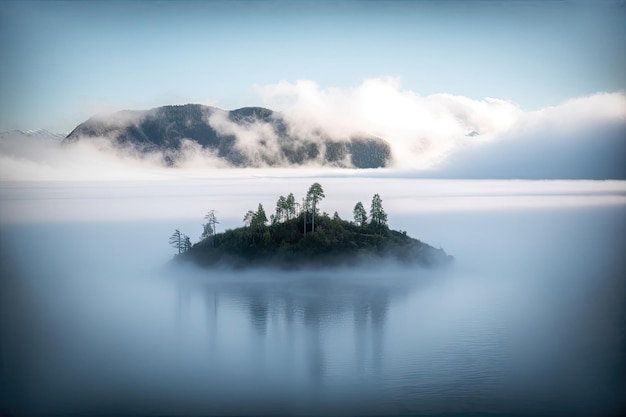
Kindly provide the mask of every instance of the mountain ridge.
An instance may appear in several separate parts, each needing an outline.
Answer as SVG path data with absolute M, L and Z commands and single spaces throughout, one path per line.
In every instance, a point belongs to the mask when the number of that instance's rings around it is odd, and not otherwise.
M 384 139 L 369 134 L 357 134 L 341 137 L 333 137 L 319 130 L 306 134 L 294 131 L 283 114 L 263 107 L 244 107 L 229 111 L 215 107 L 196 104 L 158 106 L 148 110 L 125 110 L 105 115 L 95 115 L 72 130 L 63 141 L 64 144 L 101 137 L 105 137 L 122 147 L 132 147 L 142 152 L 164 152 L 164 162 L 168 165 L 177 165 L 183 157 L 183 149 L 190 144 L 210 153 L 234 167 L 285 166 L 298 166 L 310 163 L 347 168 L 376 168 L 389 166 L 391 159 L 391 148 Z

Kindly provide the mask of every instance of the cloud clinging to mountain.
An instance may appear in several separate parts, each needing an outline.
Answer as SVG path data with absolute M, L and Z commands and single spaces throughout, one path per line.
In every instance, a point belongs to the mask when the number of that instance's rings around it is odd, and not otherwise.
M 409 170 L 417 176 L 455 178 L 563 178 L 626 179 L 626 96 L 624 92 L 602 93 L 571 99 L 556 106 L 529 111 L 507 100 L 488 98 L 480 100 L 449 94 L 422 95 L 403 88 L 398 78 L 367 79 L 359 85 L 350 89 L 324 88 L 312 81 L 303 80 L 255 87 L 262 104 L 278 111 L 290 136 L 316 143 L 323 149 L 328 138 L 341 141 L 355 135 L 379 136 L 391 146 L 390 168 Z M 144 178 L 161 177 L 163 156 L 158 154 L 143 155 L 113 146 L 102 138 L 70 147 L 61 147 L 57 144 L 5 138 L 0 142 L 0 179 L 122 178 L 126 175 Z M 281 152 L 282 140 L 269 122 L 261 120 L 239 124 L 229 119 L 226 112 L 215 112 L 206 120 L 219 134 L 236 136 L 236 147 L 245 155 L 260 155 L 278 167 L 290 165 Z M 178 172 L 192 172 L 230 166 L 213 152 L 190 141 L 184 141 L 178 153 L 179 161 Z M 130 116 L 137 117 L 138 112 L 118 112 L 125 124 Z M 324 161 L 318 158 L 305 163 L 310 169 L 321 165 Z
M 554 168 L 548 177 L 602 177 L 603 173 L 615 177 L 626 177 L 625 169 L 596 169 L 606 164 L 626 166 L 625 141 L 623 134 L 626 128 L 626 96 L 623 92 L 599 93 L 589 96 L 570 99 L 556 106 L 528 111 L 509 101 L 492 98 L 477 100 L 450 94 L 438 94 L 423 96 L 402 88 L 399 80 L 394 78 L 369 79 L 353 89 L 323 88 L 311 81 L 284 82 L 256 88 L 265 105 L 282 110 L 291 127 L 300 131 L 322 130 L 335 135 L 343 135 L 360 131 L 382 137 L 391 144 L 395 167 L 430 171 L 434 175 L 451 176 L 455 171 L 460 175 L 492 177 L 537 177 L 533 165 L 539 159 L 543 161 L 551 160 Z M 506 168 L 507 162 L 520 167 L 513 172 L 509 169 L 498 169 L 492 162 L 497 158 Z M 451 164 L 458 159 L 464 160 L 462 171 Z M 580 160 L 578 173 L 572 159 Z M 483 169 L 485 164 L 493 166 L 489 173 Z M 558 166 L 562 164 L 569 167 L 561 172 Z

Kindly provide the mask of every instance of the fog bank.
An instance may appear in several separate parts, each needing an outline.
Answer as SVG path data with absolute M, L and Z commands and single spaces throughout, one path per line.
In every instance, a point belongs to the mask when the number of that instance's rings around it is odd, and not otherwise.
M 451 175 L 444 165 L 452 155 L 474 149 L 511 142 L 528 151 L 529 155 L 517 155 L 520 165 L 527 165 L 526 170 L 517 172 L 516 178 L 572 178 L 570 173 L 557 171 L 546 177 L 538 175 L 532 171 L 533 156 L 540 156 L 549 159 L 558 167 L 562 159 L 569 159 L 568 149 L 570 136 L 574 142 L 583 141 L 584 152 L 576 152 L 578 157 L 600 164 L 598 149 L 624 150 L 624 137 L 626 117 L 626 97 L 623 92 L 597 94 L 568 100 L 556 106 L 530 111 L 521 108 L 511 101 L 489 97 L 481 100 L 447 94 L 421 95 L 414 91 L 403 89 L 398 78 L 367 79 L 360 85 L 350 89 L 324 88 L 312 81 L 283 82 L 256 88 L 267 107 L 282 110 L 293 130 L 310 134 L 320 130 L 336 137 L 362 131 L 384 138 L 391 144 L 395 167 L 433 170 L 433 175 Z M 502 161 L 501 165 L 478 175 L 490 178 L 509 178 L 510 173 L 497 168 L 506 167 L 507 161 Z M 464 173 L 472 176 L 471 168 L 477 168 L 497 156 L 493 155 L 477 161 Z M 624 178 L 624 172 L 617 166 L 611 169 L 612 178 Z M 605 127 L 617 124 L 617 132 L 607 132 Z M 585 177 L 584 169 L 582 165 L 576 178 Z M 620 152 L 620 162 L 626 158 L 625 152 Z M 561 139 L 552 144 L 552 136 L 557 136 Z
M 313 182 L 320 182 L 327 196 L 320 204 L 320 210 L 332 215 L 336 210 L 341 218 L 350 220 L 355 203 L 361 201 L 368 207 L 372 197 L 376 192 L 382 197 L 385 210 L 389 213 L 392 228 L 396 214 L 412 214 L 446 212 L 531 210 L 612 206 L 626 204 L 626 181 L 525 181 L 481 180 L 432 180 L 413 178 L 412 173 L 390 170 L 356 172 L 303 170 L 224 170 L 212 177 L 190 176 L 186 178 L 167 177 L 160 181 L 86 181 L 0 182 L 0 221 L 11 223 L 65 221 L 138 221 L 168 219 L 181 219 L 187 224 L 197 223 L 198 230 L 180 230 L 192 237 L 200 233 L 200 223 L 208 210 L 215 210 L 220 223 L 218 229 L 242 227 L 244 214 L 249 210 L 256 210 L 259 203 L 263 204 L 268 215 L 273 213 L 279 196 L 293 193 L 299 202 Z
M 261 103 L 280 112 L 280 127 L 300 146 L 316 145 L 320 155 L 302 162 L 305 168 L 312 169 L 335 164 L 350 167 L 350 160 L 330 162 L 322 158 L 329 139 L 342 143 L 361 135 L 383 139 L 390 147 L 389 168 L 412 172 L 414 176 L 432 178 L 535 179 L 626 179 L 626 97 L 623 92 L 604 92 L 568 100 L 556 106 L 535 110 L 523 109 L 511 101 L 493 98 L 478 100 L 447 94 L 423 95 L 403 88 L 398 78 L 367 79 L 360 85 L 350 89 L 323 88 L 312 81 L 285 82 L 256 87 Z M 19 140 L 3 137 L 0 141 L 0 181 L 103 179 L 161 179 L 173 176 L 213 176 L 215 170 L 232 167 L 226 159 L 192 141 L 184 140 L 181 149 L 145 152 L 136 147 L 113 145 L 111 139 L 90 137 L 68 146 L 60 146 L 57 142 L 25 138 Z M 232 135 L 235 141 L 233 148 L 248 160 L 251 167 L 261 168 L 267 164 L 261 161 L 273 161 L 275 168 L 297 168 L 285 159 L 282 137 L 276 132 L 275 120 L 231 121 L 225 112 L 217 111 L 203 121 L 222 135 Z M 113 124 L 137 123 L 138 111 L 117 112 Z M 175 159 L 175 167 L 166 167 L 163 162 Z

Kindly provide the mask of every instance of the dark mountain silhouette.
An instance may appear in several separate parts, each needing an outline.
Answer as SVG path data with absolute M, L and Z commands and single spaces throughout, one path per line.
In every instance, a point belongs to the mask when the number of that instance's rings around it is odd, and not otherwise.
M 389 145 L 381 138 L 365 135 L 360 135 L 342 138 L 331 138 L 321 132 L 316 132 L 309 136 L 293 133 L 284 117 L 278 112 L 258 107 L 247 107 L 229 111 L 213 107 L 194 104 L 176 106 L 164 106 L 145 111 L 121 111 L 107 116 L 95 116 L 77 126 L 64 140 L 64 144 L 96 137 L 107 137 L 120 146 L 129 146 L 142 152 L 163 152 L 165 162 L 169 165 L 175 165 L 183 155 L 184 139 L 194 142 L 235 167 L 303 165 L 310 162 L 339 167 L 374 168 L 387 166 L 392 158 Z

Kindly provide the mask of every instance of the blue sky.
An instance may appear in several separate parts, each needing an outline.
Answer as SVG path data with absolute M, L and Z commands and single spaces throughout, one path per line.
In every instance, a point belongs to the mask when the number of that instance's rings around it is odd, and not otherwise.
M 512 101 L 527 111 L 557 104 L 567 99 L 605 91 L 620 91 L 626 89 L 626 4 L 621 1 L 352 1 L 318 2 L 300 1 L 162 2 L 132 1 L 0 2 L 0 130 L 42 128 L 58 132 L 67 132 L 93 114 L 103 110 L 136 109 L 191 102 L 210 103 L 226 109 L 261 104 L 254 87 L 286 81 L 313 80 L 322 87 L 352 88 L 369 78 L 399 77 L 403 88 L 421 95 L 448 93 L 478 99 L 493 97 Z

